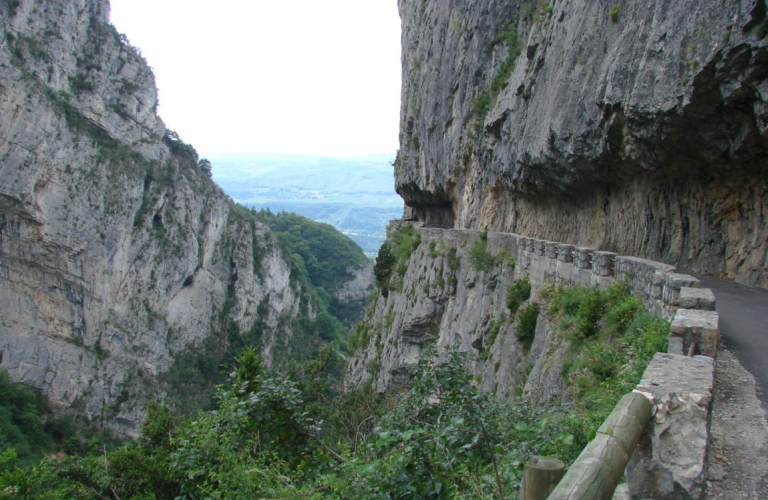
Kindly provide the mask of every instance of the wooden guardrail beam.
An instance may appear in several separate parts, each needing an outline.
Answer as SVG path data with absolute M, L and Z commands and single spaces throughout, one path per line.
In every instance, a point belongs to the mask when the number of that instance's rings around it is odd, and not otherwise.
M 630 457 L 653 413 L 653 406 L 646 396 L 636 392 L 625 395 L 599 429 L 596 436 L 585 448 L 548 498 L 548 500 L 610 500 L 623 474 Z

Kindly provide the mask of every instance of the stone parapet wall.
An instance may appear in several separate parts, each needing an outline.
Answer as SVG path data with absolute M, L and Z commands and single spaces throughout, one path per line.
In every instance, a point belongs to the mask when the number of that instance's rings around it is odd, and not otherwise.
M 504 250 L 516 259 L 517 263 L 528 270 L 531 281 L 540 285 L 547 281 L 577 285 L 589 288 L 596 286 L 607 287 L 618 280 L 627 283 L 632 294 L 640 299 L 648 310 L 659 316 L 671 320 L 673 325 L 669 351 L 677 354 L 688 354 L 693 345 L 693 354 L 715 357 L 719 340 L 718 316 L 715 310 L 715 298 L 710 290 L 700 288 L 699 280 L 693 276 L 677 273 L 675 266 L 662 263 L 574 245 L 530 238 L 510 233 L 488 232 L 487 236 L 489 250 L 493 252 Z M 478 238 L 480 231 L 431 228 L 415 223 L 424 241 L 451 242 L 469 244 Z M 390 225 L 390 230 L 413 223 L 408 221 L 393 221 Z

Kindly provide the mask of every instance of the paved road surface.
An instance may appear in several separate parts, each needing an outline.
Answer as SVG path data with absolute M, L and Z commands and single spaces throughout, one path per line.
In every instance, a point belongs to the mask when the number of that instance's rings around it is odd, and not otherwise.
M 768 290 L 750 288 L 727 281 L 705 276 L 696 276 L 701 280 L 702 286 L 713 290 L 716 300 L 716 308 L 720 316 L 721 333 L 726 343 L 737 355 L 742 364 L 756 379 L 758 395 L 763 405 L 768 406 Z

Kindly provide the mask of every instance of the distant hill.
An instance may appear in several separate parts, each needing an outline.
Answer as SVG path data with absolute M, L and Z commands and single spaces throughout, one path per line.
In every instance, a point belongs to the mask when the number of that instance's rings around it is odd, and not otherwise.
M 387 221 L 402 217 L 403 202 L 394 190 L 394 177 L 391 162 L 395 155 L 374 155 L 362 157 L 340 158 L 276 155 L 222 155 L 211 157 L 214 180 L 237 202 L 258 208 L 268 208 L 274 212 L 284 211 L 297 213 L 314 220 L 330 224 L 359 244 L 369 256 L 374 255 L 384 240 Z

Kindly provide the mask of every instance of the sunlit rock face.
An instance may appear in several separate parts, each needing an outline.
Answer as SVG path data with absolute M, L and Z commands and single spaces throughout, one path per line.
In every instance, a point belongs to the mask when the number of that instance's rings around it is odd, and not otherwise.
M 396 188 L 406 201 L 408 216 L 434 226 L 496 230 L 604 249 L 662 261 L 701 272 L 724 273 L 742 283 L 766 287 L 768 172 L 766 141 L 768 70 L 766 9 L 763 1 L 732 2 L 654 1 L 611 4 L 579 0 L 540 2 L 499 0 L 399 1 L 403 30 L 403 75 L 400 150 L 396 166 Z
M 268 229 L 236 207 L 196 164 L 195 150 L 170 138 L 156 113 L 157 93 L 152 72 L 142 57 L 109 25 L 107 0 L 25 0 L 0 3 L 3 35 L 0 39 L 0 365 L 16 379 L 35 385 L 56 402 L 82 410 L 85 415 L 129 434 L 135 433 L 147 401 L 164 399 L 171 388 L 163 380 L 178 353 L 202 350 L 205 339 L 214 338 L 208 345 L 225 346 L 232 331 L 248 332 L 257 327 L 266 361 L 289 356 L 293 347 L 290 324 L 300 314 L 311 319 L 316 311 L 305 288 L 291 276 L 291 267 Z

